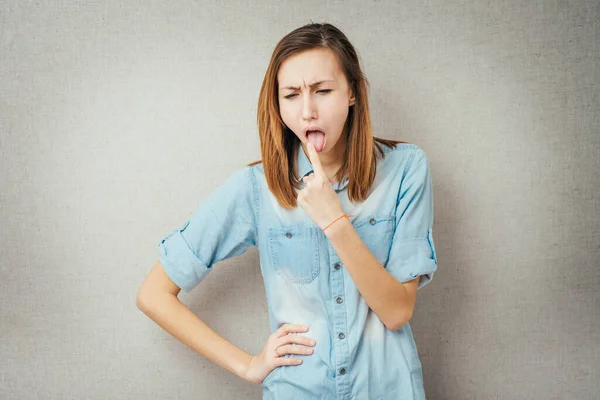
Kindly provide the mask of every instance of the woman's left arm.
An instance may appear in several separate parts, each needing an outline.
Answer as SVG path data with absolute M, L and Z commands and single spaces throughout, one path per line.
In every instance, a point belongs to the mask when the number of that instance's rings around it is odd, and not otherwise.
M 403 283 L 399 281 L 382 266 L 362 240 L 348 219 L 342 218 L 325 230 L 327 237 L 350 275 L 358 290 L 368 305 L 389 330 L 399 330 L 412 316 L 416 300 L 417 288 L 420 277 Z

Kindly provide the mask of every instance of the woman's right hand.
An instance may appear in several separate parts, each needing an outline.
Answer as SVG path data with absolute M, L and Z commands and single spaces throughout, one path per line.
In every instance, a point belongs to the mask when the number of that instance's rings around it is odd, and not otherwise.
M 300 324 L 284 324 L 269 336 L 267 343 L 260 353 L 250 358 L 244 378 L 251 383 L 261 384 L 264 380 L 275 368 L 280 366 L 297 365 L 302 363 L 302 358 L 281 357 L 286 354 L 295 354 L 310 355 L 314 353 L 312 348 L 317 343 L 312 339 L 305 336 L 294 334 L 297 332 L 307 332 L 310 327 Z M 294 346 L 294 344 L 299 344 L 311 347 L 298 346 Z

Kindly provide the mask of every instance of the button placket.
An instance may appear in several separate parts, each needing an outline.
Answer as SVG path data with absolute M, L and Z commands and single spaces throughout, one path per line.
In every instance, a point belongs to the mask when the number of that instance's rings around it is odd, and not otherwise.
M 333 350 L 335 354 L 336 388 L 337 399 L 348 398 L 351 389 L 350 380 L 350 376 L 346 372 L 350 361 L 349 358 L 350 350 L 348 344 L 348 340 L 340 340 L 346 336 L 343 332 L 347 332 L 347 312 L 342 295 L 345 293 L 343 266 L 330 242 L 328 247 L 331 263 L 330 288 L 332 296 L 333 305 L 334 323 L 332 327 L 333 331 Z M 339 372 L 341 368 L 344 372 Z

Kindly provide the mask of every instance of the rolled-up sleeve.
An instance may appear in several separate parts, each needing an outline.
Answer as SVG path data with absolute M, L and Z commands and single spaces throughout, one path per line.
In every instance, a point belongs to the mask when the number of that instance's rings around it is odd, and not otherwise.
M 396 224 L 386 268 L 393 276 L 401 282 L 405 282 L 421 276 L 418 286 L 419 290 L 432 280 L 434 273 L 437 269 L 437 258 L 432 235 L 433 217 L 434 210 L 432 184 L 428 159 L 425 153 L 421 148 L 417 147 L 413 158 L 401 182 L 396 205 Z
M 187 293 L 199 284 L 210 271 L 213 264 L 231 257 L 241 255 L 251 246 L 256 246 L 257 231 L 256 222 L 256 213 L 257 195 L 252 167 L 247 166 L 236 171 L 222 184 L 215 189 L 197 208 L 181 228 L 172 231 L 163 237 L 158 245 L 159 258 L 165 272 L 177 286 Z

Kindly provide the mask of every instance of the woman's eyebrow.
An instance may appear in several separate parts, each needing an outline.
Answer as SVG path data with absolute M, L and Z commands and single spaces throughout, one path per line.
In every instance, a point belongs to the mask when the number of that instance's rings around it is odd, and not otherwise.
M 314 83 L 310 85 L 310 89 L 311 88 L 321 85 L 322 83 L 329 82 L 334 82 L 334 80 L 323 80 Z M 301 88 L 292 86 L 288 86 L 286 87 L 280 88 L 280 90 L 288 89 L 293 90 L 298 90 Z

